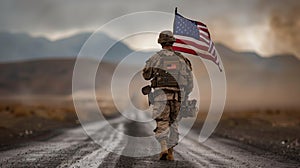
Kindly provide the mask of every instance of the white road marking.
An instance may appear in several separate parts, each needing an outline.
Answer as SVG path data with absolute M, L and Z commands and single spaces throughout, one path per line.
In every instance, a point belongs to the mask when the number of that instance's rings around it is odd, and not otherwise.
M 69 166 L 71 168 L 84 167 L 95 168 L 99 167 L 99 166 L 108 155 L 108 154 L 116 148 L 117 148 L 123 137 L 123 134 L 116 132 L 113 134 L 108 135 L 109 137 L 109 138 L 101 142 L 101 144 L 106 144 L 99 149 L 94 151 L 88 155 L 87 155 L 77 162 Z M 123 132 L 124 130 L 124 124 L 122 123 L 120 124 L 119 124 L 117 128 L 118 130 Z M 120 150 L 123 150 L 124 146 L 123 147 L 122 146 Z
M 79 128 L 70 129 L 66 131 L 60 135 L 55 137 L 48 140 L 47 143 L 43 142 L 35 142 L 27 145 L 23 147 L 16 148 L 1 152 L 0 163 L 6 163 L 5 165 L 1 165 L 0 167 L 7 165 L 10 167 L 13 165 L 18 164 L 23 162 L 32 163 L 42 159 L 42 158 L 47 157 L 58 154 L 60 150 L 63 150 L 71 147 L 71 146 L 79 144 L 88 139 L 88 137 L 82 127 L 77 127 Z M 86 125 L 86 129 L 91 133 L 98 134 L 96 133 L 107 125 L 107 121 L 98 121 L 100 122 L 93 123 Z M 122 122 L 123 118 L 115 118 L 117 119 L 110 120 L 109 123 L 117 123 Z

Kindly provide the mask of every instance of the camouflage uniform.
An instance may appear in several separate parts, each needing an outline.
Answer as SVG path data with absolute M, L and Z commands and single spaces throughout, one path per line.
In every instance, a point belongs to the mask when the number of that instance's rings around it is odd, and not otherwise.
M 154 88 L 153 116 L 156 121 L 157 126 L 154 131 L 155 132 L 155 136 L 158 141 L 166 140 L 168 148 L 176 146 L 179 140 L 178 123 L 181 118 L 178 114 L 179 114 L 181 102 L 182 101 L 187 98 L 188 94 L 192 91 L 193 85 L 193 77 L 191 72 L 192 68 L 189 60 L 182 55 L 180 53 L 164 49 L 161 50 L 150 58 L 150 59 L 146 61 L 146 64 L 143 70 L 143 76 L 147 81 L 153 79 L 158 72 L 158 68 L 161 63 L 161 58 L 164 56 L 174 56 L 175 53 L 181 62 L 186 65 L 181 68 L 181 72 L 182 76 L 178 82 L 182 85 L 179 87 L 159 86 Z

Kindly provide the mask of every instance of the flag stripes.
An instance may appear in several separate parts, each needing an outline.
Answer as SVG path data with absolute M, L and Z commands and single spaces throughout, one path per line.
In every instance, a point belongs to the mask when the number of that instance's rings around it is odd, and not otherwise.
M 198 21 L 194 21 L 186 18 L 177 13 L 176 9 L 175 12 L 175 16 L 173 28 L 174 35 L 176 39 L 175 44 L 174 42 L 173 49 L 176 51 L 187 53 L 192 55 L 199 56 L 205 59 L 211 60 L 213 62 L 218 66 L 220 71 L 223 71 L 220 67 L 218 55 L 217 51 L 213 42 L 211 39 L 209 31 L 207 27 L 204 23 Z

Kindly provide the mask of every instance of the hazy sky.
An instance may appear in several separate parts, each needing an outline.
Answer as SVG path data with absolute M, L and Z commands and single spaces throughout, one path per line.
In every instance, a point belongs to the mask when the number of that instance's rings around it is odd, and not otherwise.
M 201 21 L 207 24 L 215 41 L 221 42 L 234 49 L 255 51 L 263 55 L 267 55 L 281 53 L 291 53 L 300 57 L 300 32 L 300 0 L 196 0 L 111 0 L 109 1 L 93 0 L 0 0 L 0 31 L 17 32 L 21 32 L 28 33 L 34 36 L 44 36 L 53 40 L 86 31 L 93 31 L 112 19 L 134 12 L 143 11 L 160 11 L 172 13 L 177 5 L 180 13 L 189 18 Z M 124 29 L 130 29 L 132 25 L 124 25 Z

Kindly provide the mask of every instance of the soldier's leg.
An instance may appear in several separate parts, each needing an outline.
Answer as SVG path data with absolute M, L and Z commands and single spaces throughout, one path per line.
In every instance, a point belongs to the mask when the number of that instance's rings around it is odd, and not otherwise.
M 178 122 L 176 121 L 172 123 L 170 127 L 170 132 L 168 142 L 168 148 L 169 148 L 173 147 L 177 145 L 179 140 L 178 124 Z
M 154 101 L 153 112 L 153 118 L 155 119 L 157 126 L 155 130 L 154 129 L 156 139 L 159 141 L 163 140 L 167 140 L 168 139 L 169 131 L 169 117 L 170 107 L 168 102 L 164 101 L 156 101 L 155 103 Z
M 172 103 L 170 115 L 170 132 L 168 140 L 168 146 L 169 148 L 173 147 L 177 145 L 179 140 L 178 123 L 179 119 L 178 116 L 180 108 L 180 102 L 176 101 L 172 101 Z
M 174 156 L 173 147 L 175 147 L 178 143 L 179 139 L 178 124 L 179 119 L 178 116 L 180 108 L 180 102 L 176 101 L 172 101 L 171 106 L 170 104 L 171 109 L 170 114 L 170 132 L 168 142 L 168 153 L 167 160 L 174 160 Z
M 165 160 L 167 159 L 168 151 L 167 144 L 169 132 L 169 117 L 170 107 L 168 102 L 154 102 L 153 115 L 154 119 L 156 120 L 157 126 L 155 130 L 154 129 L 156 139 L 158 140 L 161 146 L 160 160 Z

